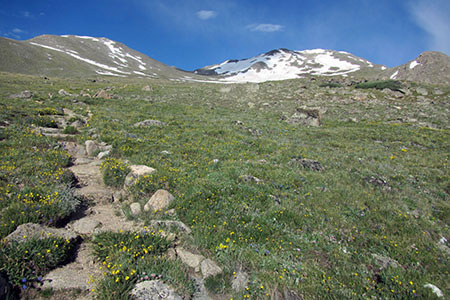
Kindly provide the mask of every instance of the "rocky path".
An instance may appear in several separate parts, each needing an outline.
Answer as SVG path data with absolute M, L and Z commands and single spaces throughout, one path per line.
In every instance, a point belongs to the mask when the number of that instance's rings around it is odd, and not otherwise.
M 81 243 L 77 248 L 72 262 L 52 271 L 45 276 L 43 288 L 52 288 L 55 290 L 78 289 L 92 292 L 98 279 L 102 276 L 100 266 L 95 260 L 92 254 L 89 239 L 93 234 L 104 231 L 108 231 L 117 232 L 121 230 L 127 230 L 134 231 L 142 228 L 142 224 L 138 224 L 126 220 L 119 207 L 112 202 L 113 192 L 110 187 L 104 185 L 100 169 L 101 160 L 88 156 L 88 150 L 86 146 L 69 141 L 63 141 L 62 143 L 71 156 L 74 164 L 70 168 L 78 180 L 78 186 L 76 190 L 76 194 L 86 200 L 87 208 L 75 215 L 65 228 L 81 236 Z M 41 130 L 42 135 L 61 138 L 71 137 L 71 135 L 62 134 L 60 129 L 49 130 Z M 65 125 L 64 120 L 58 120 L 59 125 Z M 92 295 L 90 292 L 84 299 L 90 299 Z M 65 115 L 69 117 L 72 115 L 70 111 Z
M 81 145 L 73 141 L 75 136 L 68 134 L 63 134 L 61 129 L 38 128 L 40 133 L 47 136 L 58 138 L 63 146 L 72 157 L 73 165 L 69 168 L 78 180 L 78 184 L 75 193 L 84 200 L 84 208 L 72 217 L 65 227 L 68 233 L 81 237 L 81 242 L 74 251 L 74 256 L 71 262 L 52 271 L 45 276 L 43 288 L 51 288 L 55 291 L 63 292 L 73 289 L 81 291 L 77 299 L 92 299 L 97 281 L 104 275 L 100 268 L 100 263 L 95 260 L 89 240 L 94 234 L 105 231 L 113 232 L 126 231 L 139 231 L 143 229 L 143 223 L 128 221 L 123 214 L 119 203 L 114 201 L 114 190 L 104 184 L 100 168 L 103 155 L 93 156 L 99 151 L 106 151 L 111 150 L 110 146 L 93 141 L 86 141 L 85 145 Z M 222 272 L 221 268 L 213 261 L 201 255 L 192 253 L 182 248 L 174 248 L 174 256 L 195 272 L 192 278 L 196 283 L 197 289 L 190 299 L 201 300 L 211 299 L 204 285 L 204 279 Z M 172 220 L 151 220 L 150 227 L 175 227 L 177 231 L 190 235 L 191 231 L 183 222 Z M 155 282 L 143 282 L 142 285 L 149 284 L 153 287 L 139 291 L 144 296 L 137 299 L 152 299 L 163 290 L 168 289 L 163 283 Z M 168 203 L 173 197 L 168 191 L 160 190 L 153 195 L 149 202 L 156 206 Z M 131 165 L 133 176 L 129 177 L 133 179 L 145 174 L 141 172 L 152 172 L 157 171 L 146 166 Z M 75 115 L 70 111 L 64 109 L 64 117 L 58 117 L 56 121 L 60 128 L 67 126 L 67 120 Z M 182 299 L 178 295 L 172 299 Z M 170 293 L 175 293 L 173 290 L 169 289 Z M 59 299 L 57 295 L 55 299 Z

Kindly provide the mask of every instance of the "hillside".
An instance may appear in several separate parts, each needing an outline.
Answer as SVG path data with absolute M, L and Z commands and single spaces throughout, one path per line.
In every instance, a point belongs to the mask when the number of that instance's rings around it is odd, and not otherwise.
M 428 51 L 422 53 L 415 59 L 405 64 L 388 70 L 382 73 L 381 77 L 387 79 L 403 80 L 431 84 L 450 84 L 450 57 L 444 53 L 432 51 Z
M 0 70 L 8 72 L 47 76 L 53 76 L 68 77 L 72 76 L 81 77 L 105 75 L 119 77 L 166 78 L 179 79 L 190 74 L 165 65 L 120 43 L 104 38 L 98 38 L 72 35 L 66 36 L 42 35 L 26 41 L 17 41 L 0 37 Z

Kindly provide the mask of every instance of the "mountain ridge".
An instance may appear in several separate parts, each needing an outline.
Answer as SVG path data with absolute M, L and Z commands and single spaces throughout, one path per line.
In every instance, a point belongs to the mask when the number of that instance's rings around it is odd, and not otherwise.
M 246 59 L 229 59 L 221 63 L 202 67 L 191 72 L 168 66 L 140 52 L 130 48 L 124 44 L 104 37 L 96 37 L 73 35 L 42 35 L 23 41 L 0 37 L 0 71 L 33 75 L 67 77 L 105 76 L 122 77 L 132 77 L 152 79 L 160 78 L 176 81 L 190 81 L 228 83 L 259 82 L 283 80 L 314 76 L 329 76 L 356 77 L 368 80 L 378 79 L 383 80 L 389 79 L 414 81 L 422 83 L 450 84 L 450 57 L 443 53 L 432 51 L 424 52 L 415 59 L 397 67 L 389 68 L 383 65 L 379 65 L 345 51 L 318 49 L 303 50 L 275 49 Z

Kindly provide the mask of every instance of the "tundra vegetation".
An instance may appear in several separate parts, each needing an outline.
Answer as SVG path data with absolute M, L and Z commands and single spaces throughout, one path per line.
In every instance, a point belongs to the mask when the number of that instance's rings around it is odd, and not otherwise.
M 89 119 L 81 129 L 63 128 L 71 140 L 81 143 L 93 139 L 113 146 L 110 156 L 102 163 L 104 182 L 114 188 L 121 187 L 131 164 L 146 165 L 156 169 L 155 173 L 141 177 L 131 187 L 128 197 L 144 205 L 157 189 L 166 189 L 176 198 L 168 208 L 175 209 L 177 215 L 171 216 L 163 211 L 152 211 L 133 216 L 129 210 L 129 201 L 122 198 L 121 207 L 131 219 L 140 220 L 147 225 L 154 219 L 175 219 L 191 227 L 192 235 L 182 235 L 180 243 L 189 244 L 206 257 L 214 259 L 223 269 L 222 274 L 206 279 L 206 285 L 210 292 L 225 299 L 267 299 L 288 291 L 306 299 L 350 298 L 381 299 L 431 298 L 436 297 L 424 284 L 431 283 L 448 294 L 449 151 L 450 141 L 448 113 L 450 91 L 448 86 L 419 85 L 429 91 L 428 97 L 417 95 L 415 83 L 401 82 L 401 89 L 414 92 L 398 95 L 384 88 L 399 91 L 399 82 L 388 82 L 354 85 L 305 79 L 249 84 L 222 85 L 218 84 L 135 79 L 60 79 L 0 73 L 0 239 L 5 238 L 21 224 L 32 222 L 55 227 L 65 226 L 80 205 L 90 205 L 75 195 L 73 177 L 65 172 L 72 160 L 57 138 L 41 134 L 37 127 L 56 128 L 55 118 L 64 114 L 63 107 Z M 172 242 L 157 232 L 124 232 L 105 232 L 92 236 L 91 241 L 105 276 L 97 283 L 94 293 L 100 299 L 128 299 L 132 287 L 146 276 L 162 278 L 188 300 L 194 292 L 194 284 L 185 265 L 164 255 Z M 21 297 L 51 297 L 54 292 L 46 290 L 39 291 L 40 281 L 49 270 L 65 262 L 76 242 L 50 238 L 19 243 L 0 242 L 0 270 Z M 317 107 L 321 110 L 321 127 L 310 127 L 285 122 L 300 106 Z M 230 287 L 240 271 L 249 275 L 244 290 L 236 291 Z M 79 96 L 81 91 L 92 94 L 106 88 L 114 97 L 107 99 Z M 164 122 L 163 126 L 135 127 L 135 123 L 149 119 Z M 33 91 L 30 98 L 8 97 L 26 90 Z M 60 88 L 68 91 L 72 96 L 58 95 Z M 151 91 L 142 91 L 142 87 L 150 83 Z M 314 167 L 304 161 L 315 161 Z M 436 88 L 443 93 L 434 94 Z

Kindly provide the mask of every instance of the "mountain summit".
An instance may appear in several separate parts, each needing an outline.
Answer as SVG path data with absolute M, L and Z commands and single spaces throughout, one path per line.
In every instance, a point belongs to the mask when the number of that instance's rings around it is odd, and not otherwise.
M 239 82 L 261 82 L 271 80 L 279 80 L 303 77 L 310 75 L 330 76 L 339 75 L 348 76 L 346 74 L 361 70 L 368 69 L 379 71 L 386 69 L 386 67 L 380 65 L 376 65 L 366 60 L 344 51 L 325 50 L 320 49 L 297 51 L 282 48 L 275 50 L 250 58 L 239 60 L 228 60 L 220 64 L 209 66 L 196 70 L 195 73 L 206 75 L 220 75 L 225 76 L 224 81 Z

